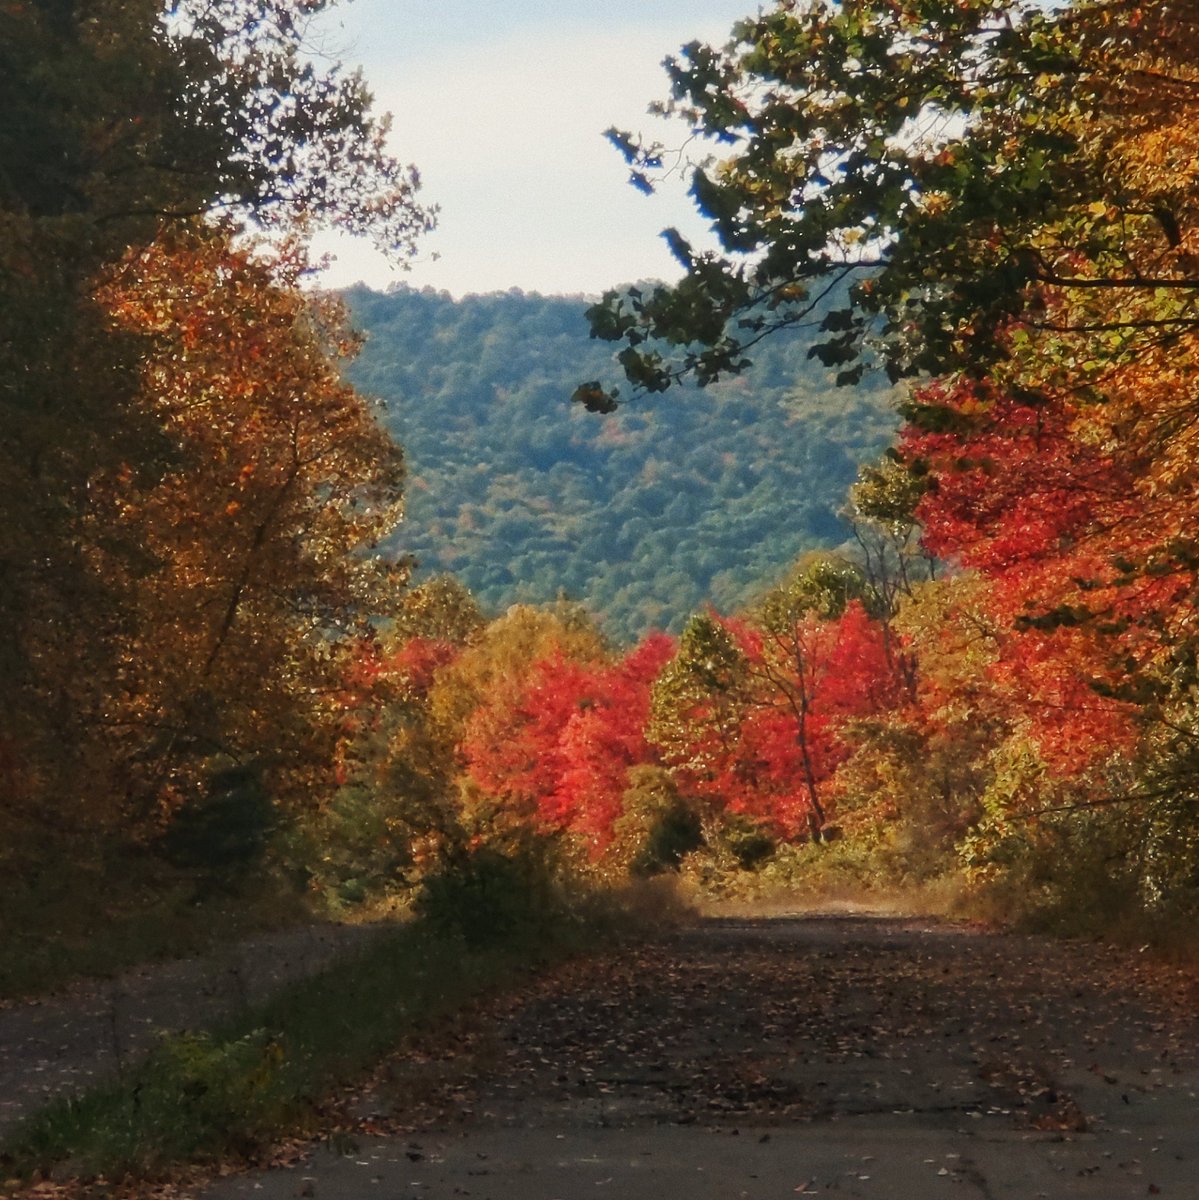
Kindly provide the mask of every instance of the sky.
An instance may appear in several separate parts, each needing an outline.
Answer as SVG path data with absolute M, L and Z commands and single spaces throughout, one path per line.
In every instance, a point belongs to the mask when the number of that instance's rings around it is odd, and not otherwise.
M 362 70 L 378 109 L 392 113 L 391 150 L 420 168 L 423 201 L 440 205 L 439 224 L 407 271 L 394 270 L 366 243 L 320 237 L 316 249 L 336 253 L 337 261 L 321 281 L 337 288 L 361 280 L 381 290 L 396 282 L 462 294 L 519 288 L 525 291 L 593 294 L 637 279 L 677 278 L 679 271 L 658 234 L 671 224 L 700 239 L 704 224 L 693 212 L 682 178 L 675 177 L 648 199 L 629 185 L 623 160 L 601 135 L 612 124 L 679 146 L 687 132 L 681 123 L 666 124 L 646 114 L 648 104 L 669 94 L 662 60 L 693 39 L 723 43 L 735 21 L 757 11 L 758 0 L 344 0 L 314 35 L 321 51 Z

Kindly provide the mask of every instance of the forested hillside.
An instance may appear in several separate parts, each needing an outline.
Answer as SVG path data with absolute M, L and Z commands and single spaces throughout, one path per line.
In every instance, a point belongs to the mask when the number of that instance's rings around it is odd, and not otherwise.
M 804 550 L 835 546 L 850 535 L 837 515 L 860 463 L 875 458 L 892 436 L 895 422 L 885 379 L 868 377 L 855 388 L 835 388 L 831 372 L 806 355 L 810 339 L 800 331 L 766 343 L 748 375 L 701 391 L 683 389 L 603 418 L 567 402 L 579 380 L 616 376 L 611 347 L 589 338 L 582 298 L 507 293 L 452 299 L 447 294 L 403 288 L 382 295 L 360 286 L 347 294 L 354 322 L 368 338 L 349 375 L 355 385 L 387 402 L 386 423 L 408 454 L 407 517 L 387 546 L 414 555 L 425 573 L 453 570 L 491 610 L 566 595 L 584 601 L 616 638 L 632 638 L 653 626 L 678 629 L 689 613 L 709 600 L 724 608 L 736 607 Z

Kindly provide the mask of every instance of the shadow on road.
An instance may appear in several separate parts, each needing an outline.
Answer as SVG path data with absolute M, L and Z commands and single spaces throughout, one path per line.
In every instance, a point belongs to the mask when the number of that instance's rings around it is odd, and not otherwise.
M 573 966 L 518 996 L 471 1015 L 452 1038 L 441 1037 L 385 1065 L 355 1108 L 365 1130 L 388 1130 L 388 1136 L 363 1138 L 350 1156 L 318 1152 L 306 1167 L 221 1182 L 207 1194 L 211 1199 L 363 1196 L 565 1200 L 592 1195 L 696 1200 L 828 1194 L 905 1200 L 930 1197 L 1073 1197 L 1194 1196 L 1199 1156 L 1199 1058 L 1194 996 L 1181 978 L 1148 971 L 1134 956 L 1099 946 L 1001 934 L 910 915 L 844 912 L 715 917 L 614 958 Z

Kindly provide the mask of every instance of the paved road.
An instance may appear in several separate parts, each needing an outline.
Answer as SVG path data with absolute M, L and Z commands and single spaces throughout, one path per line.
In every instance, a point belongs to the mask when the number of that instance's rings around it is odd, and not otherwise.
M 708 921 L 615 960 L 568 969 L 520 998 L 472 1015 L 454 1043 L 443 1038 L 386 1065 L 357 1111 L 387 1136 L 362 1136 L 351 1154 L 319 1150 L 301 1167 L 220 1181 L 202 1193 L 204 1200 L 343 1200 L 471 1197 L 475 1200 L 573 1200 L 591 1196 L 638 1200 L 762 1200 L 809 1195 L 905 1200 L 1199 1198 L 1199 1024 L 1193 980 L 1103 947 L 987 933 L 951 924 L 899 918 L 821 916 L 790 919 Z

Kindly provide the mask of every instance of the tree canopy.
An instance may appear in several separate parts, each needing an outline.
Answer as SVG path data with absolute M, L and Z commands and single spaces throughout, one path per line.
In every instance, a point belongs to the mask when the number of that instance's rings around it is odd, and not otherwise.
M 501 611 L 513 603 L 549 603 L 562 592 L 587 603 L 613 637 L 635 641 L 651 627 L 680 629 L 689 613 L 709 599 L 723 607 L 738 606 L 804 551 L 832 547 L 852 536 L 839 514 L 860 462 L 877 457 L 892 437 L 896 420 L 890 390 L 875 379 L 847 398 L 819 363 L 805 359 L 809 341 L 799 332 L 764 345 L 752 372 L 695 396 L 685 391 L 650 410 L 613 413 L 597 429 L 594 417 L 563 402 L 581 370 L 616 375 L 608 346 L 588 339 L 582 298 L 509 293 L 461 298 L 403 287 L 382 294 L 355 287 L 345 296 L 366 343 L 347 371 L 354 384 L 385 401 L 384 421 L 405 448 L 411 476 L 404 522 L 385 544 L 416 559 L 422 572 L 454 571 L 488 608 Z
M 262 775 L 275 799 L 301 794 L 300 778 L 331 764 L 330 711 L 322 698 L 341 638 L 388 598 L 404 569 L 361 556 L 398 518 L 403 469 L 399 451 L 375 423 L 371 408 L 340 380 L 337 363 L 353 348 L 334 303 L 312 304 L 299 291 L 307 229 L 325 222 L 374 237 L 401 261 L 433 217 L 416 199 L 417 176 L 390 156 L 361 79 L 309 56 L 304 35 L 323 0 L 220 0 L 163 6 L 150 0 L 57 0 L 0 7 L 0 389 L 0 471 L 6 484 L 0 502 L 0 754 L 10 822 L 64 836 L 120 827 L 146 838 L 229 768 Z
M 1194 100 L 1194 20 L 1186 3 L 1093 0 L 1051 10 L 1023 0 L 819 0 L 781 3 L 737 25 L 724 48 L 693 43 L 668 64 L 673 94 L 664 107 L 715 151 L 692 167 L 692 194 L 717 239 L 717 250 L 695 249 L 673 230 L 665 234 L 686 273 L 679 285 L 609 292 L 590 314 L 594 336 L 625 344 L 620 358 L 635 389 L 658 392 L 685 374 L 706 382 L 741 369 L 755 343 L 777 329 L 806 323 L 820 330 L 812 352 L 849 382 L 860 378 L 867 342 L 894 378 L 961 370 L 978 375 L 1009 355 L 1012 324 L 1043 339 L 1107 333 L 1125 357 L 1163 336 L 1194 326 L 1198 281 L 1184 238 L 1191 216 L 1185 162 L 1192 144 L 1184 110 Z M 640 185 L 651 186 L 665 151 L 613 132 Z M 848 302 L 826 313 L 819 304 L 830 287 L 848 283 Z M 602 408 L 616 395 L 584 391 L 580 399 Z M 1151 145 L 1165 169 L 1144 158 Z

